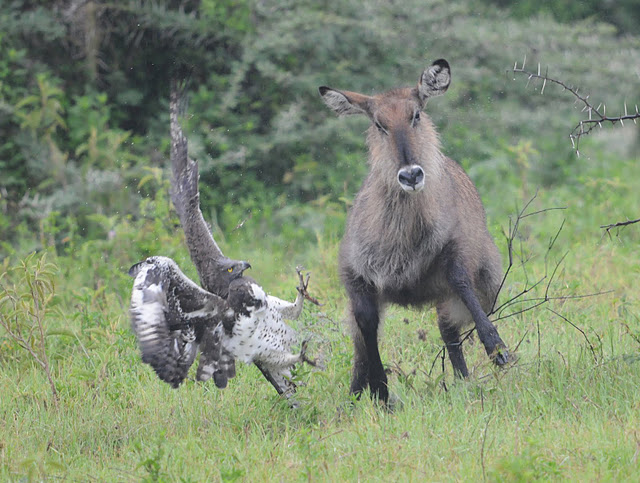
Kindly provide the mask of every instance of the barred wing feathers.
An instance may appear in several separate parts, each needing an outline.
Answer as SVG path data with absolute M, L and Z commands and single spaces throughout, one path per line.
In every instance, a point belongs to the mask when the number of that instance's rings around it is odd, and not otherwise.
M 135 277 L 130 308 L 132 328 L 137 337 L 143 361 L 152 367 L 160 379 L 170 384 L 176 389 L 185 378 L 195 358 L 200 341 L 209 326 L 216 324 L 227 305 L 223 299 L 200 288 L 183 274 L 173 260 L 165 257 L 152 257 L 133 266 L 128 273 Z
M 201 347 L 201 355 L 196 377 L 200 381 L 206 381 L 213 377 L 215 385 L 219 388 L 224 388 L 228 385 L 228 380 L 236 376 L 235 360 L 233 356 L 224 346 L 224 325 L 221 323 L 214 328 L 207 328 L 204 335 Z

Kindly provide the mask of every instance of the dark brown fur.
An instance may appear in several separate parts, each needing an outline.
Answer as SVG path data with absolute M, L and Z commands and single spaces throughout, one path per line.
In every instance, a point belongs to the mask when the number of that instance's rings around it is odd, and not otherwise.
M 387 381 L 378 350 L 378 329 L 382 311 L 388 303 L 417 306 L 436 304 L 440 330 L 455 371 L 466 378 L 468 372 L 460 346 L 460 329 L 474 322 L 488 354 L 499 366 L 507 362 L 507 351 L 495 328 L 485 315 L 493 307 L 501 279 L 501 263 L 498 251 L 487 229 L 484 209 L 473 183 L 458 164 L 441 153 L 438 137 L 431 120 L 421 112 L 428 98 L 445 92 L 449 85 L 450 71 L 447 61 L 438 60 L 424 71 L 416 88 L 397 89 L 373 96 L 321 87 L 319 92 L 328 106 L 339 114 L 366 114 L 372 122 L 367 138 L 370 171 L 357 195 L 349 215 L 339 258 L 340 273 L 348 295 L 353 319 L 354 362 L 351 392 L 358 395 L 369 385 L 374 396 L 386 401 L 388 397 Z

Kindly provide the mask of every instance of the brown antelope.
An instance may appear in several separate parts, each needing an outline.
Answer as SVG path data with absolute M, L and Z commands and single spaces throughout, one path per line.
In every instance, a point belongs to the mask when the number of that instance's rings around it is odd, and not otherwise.
M 390 303 L 415 306 L 435 303 L 441 336 L 446 345 L 454 371 L 458 376 L 467 377 L 468 371 L 461 348 L 460 330 L 473 322 L 488 355 L 499 366 L 509 361 L 506 347 L 487 315 L 494 305 L 501 282 L 501 262 L 498 250 L 487 229 L 484 209 L 476 189 L 460 165 L 442 154 L 437 133 L 429 117 L 422 112 L 428 99 L 444 93 L 450 85 L 450 68 L 447 60 L 439 59 L 424 70 L 416 87 L 396 89 L 372 96 L 321 86 L 319 92 L 327 106 L 339 115 L 364 114 L 372 121 L 367 134 L 369 172 L 358 193 L 349 214 L 339 257 L 340 274 L 350 300 L 353 329 L 354 354 L 351 393 L 359 396 L 368 385 L 373 396 L 385 402 L 388 398 L 387 380 L 378 349 L 378 329 L 383 308 Z

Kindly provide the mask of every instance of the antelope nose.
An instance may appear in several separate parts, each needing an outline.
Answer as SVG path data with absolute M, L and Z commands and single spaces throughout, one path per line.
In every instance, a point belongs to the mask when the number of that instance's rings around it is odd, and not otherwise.
M 424 172 L 422 168 L 418 166 L 412 166 L 414 167 L 401 169 L 398 173 L 398 180 L 400 184 L 408 187 L 413 188 L 424 181 Z

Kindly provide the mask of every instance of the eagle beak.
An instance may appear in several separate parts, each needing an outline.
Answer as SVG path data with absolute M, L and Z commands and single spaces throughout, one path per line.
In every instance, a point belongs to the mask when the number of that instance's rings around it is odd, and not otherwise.
M 142 266 L 145 262 L 146 261 L 142 261 L 142 262 L 137 263 L 132 266 L 131 267 L 128 272 L 128 275 L 135 278 L 140 271 Z
M 250 268 L 251 268 L 251 265 L 247 262 L 243 261 L 241 267 L 241 273 Z

